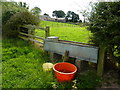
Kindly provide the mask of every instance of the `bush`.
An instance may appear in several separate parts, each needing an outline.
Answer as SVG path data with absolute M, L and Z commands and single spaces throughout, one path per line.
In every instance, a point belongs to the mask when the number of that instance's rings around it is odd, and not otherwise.
M 11 16 L 20 11 L 20 8 L 17 8 L 17 5 L 16 7 L 15 2 L 2 2 L 2 25 L 4 25 L 7 21 L 8 20 L 9 20 Z
M 19 12 L 15 14 L 12 16 L 11 17 L 3 27 L 3 35 L 9 37 L 17 37 L 18 34 L 21 26 L 27 24 L 38 25 L 39 24 L 39 20 L 36 16 L 32 15 L 33 14 L 27 11 L 23 12 Z
M 28 11 L 28 7 L 26 3 L 18 2 L 20 3 L 14 2 L 2 2 L 2 24 L 3 36 L 6 37 L 6 36 L 9 37 L 16 37 L 18 33 L 20 26 L 25 24 L 29 24 L 36 25 L 37 22 L 39 22 L 39 19 L 33 15 Z
M 79 78 L 78 76 L 77 80 L 80 82 L 77 83 L 77 87 L 82 90 L 84 90 L 88 88 L 92 88 L 90 89 L 98 87 L 100 84 L 102 80 L 101 78 L 97 77 L 96 73 L 92 71 L 88 71 L 86 72 L 85 73 L 85 74 L 80 76 Z
M 91 41 L 97 45 L 99 46 L 103 44 L 107 49 L 106 53 L 110 56 L 107 56 L 114 62 L 119 61 L 120 63 L 120 30 L 119 32 L 120 28 L 120 1 L 118 2 L 102 2 L 96 3 L 93 7 L 90 18 L 89 17 L 90 22 L 90 26 L 89 29 L 93 34 L 91 38 Z

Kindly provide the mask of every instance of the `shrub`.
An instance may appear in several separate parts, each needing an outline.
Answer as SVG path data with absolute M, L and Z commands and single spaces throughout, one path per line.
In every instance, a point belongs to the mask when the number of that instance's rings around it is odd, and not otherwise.
M 39 19 L 30 13 L 28 10 L 29 7 L 28 6 L 26 3 L 18 2 L 20 3 L 14 2 L 2 2 L 2 24 L 3 36 L 12 37 L 16 37 L 18 33 L 19 29 L 20 26 L 25 24 L 29 24 L 36 25 L 37 22 L 39 22 Z
M 90 20 L 90 25 L 89 29 L 93 34 L 91 38 L 92 39 L 91 41 L 95 43 L 95 44 L 99 46 L 103 45 L 105 46 L 102 46 L 107 48 L 107 51 L 105 51 L 109 54 L 108 58 L 109 56 L 113 62 L 117 60 L 119 60 L 120 62 L 120 30 L 119 32 L 120 28 L 120 7 L 117 6 L 120 6 L 120 1 L 118 2 L 102 2 L 96 3 L 93 7 L 89 20 Z
M 9 37 L 17 37 L 18 34 L 21 26 L 27 24 L 38 25 L 39 24 L 39 20 L 36 16 L 32 15 L 33 14 L 27 11 L 23 12 L 19 12 L 15 14 L 12 16 L 11 17 L 3 27 L 3 35 Z
M 19 11 L 18 9 L 20 9 L 16 7 L 15 2 L 2 2 L 2 24 L 4 25 L 7 21 L 8 20 L 9 20 L 11 16 L 15 14 L 15 13 Z
M 28 7 L 26 3 L 18 2 L 20 3 L 14 2 L 1 2 L 2 4 L 2 23 L 3 25 L 9 20 L 11 16 L 18 12 L 24 11 L 28 11 Z

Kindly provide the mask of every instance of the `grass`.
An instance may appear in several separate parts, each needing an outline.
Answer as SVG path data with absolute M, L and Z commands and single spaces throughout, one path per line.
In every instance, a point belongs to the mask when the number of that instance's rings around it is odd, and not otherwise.
M 41 21 L 40 25 L 41 27 L 50 26 L 50 36 L 57 36 L 62 40 L 76 41 L 81 42 L 88 43 L 89 42 L 89 38 L 91 34 L 90 31 L 87 30 L 87 27 L 81 27 L 77 25 L 68 24 L 64 23 L 53 22 L 49 21 Z M 45 32 L 40 30 L 36 30 L 36 35 L 41 37 L 45 37 Z
M 41 27 L 47 27 L 45 26 L 56 27 L 78 27 L 80 26 L 72 24 L 66 23 L 57 22 L 49 21 L 41 21 L 40 24 Z
M 17 39 L 13 39 L 9 40 L 4 40 L 3 43 L 3 47 L 2 52 L 3 56 L 2 61 L 3 68 L 2 69 L 2 76 L 3 82 L 2 87 L 5 88 L 48 88 L 48 86 L 51 85 L 47 82 L 52 82 L 53 80 L 53 78 L 52 73 L 48 72 L 43 72 L 42 68 L 42 64 L 48 60 L 48 56 L 46 55 L 45 55 L 44 51 L 33 48 L 29 44 L 22 40 Z M 48 77 L 45 77 L 46 76 Z
M 27 42 L 24 41 L 20 39 L 5 39 L 7 40 L 3 40 L 2 47 L 2 88 L 41 88 L 41 89 L 45 88 L 46 89 L 50 88 L 55 89 L 55 88 L 65 90 L 71 90 L 73 85 L 77 86 L 79 90 L 80 89 L 89 88 L 93 88 L 97 86 L 99 82 L 99 81 L 96 77 L 94 73 L 86 73 L 85 75 L 79 76 L 79 72 L 75 79 L 77 83 L 76 84 L 72 82 L 66 83 L 61 83 L 57 82 L 54 76 L 54 73 L 52 72 L 44 72 L 42 68 L 42 64 L 49 61 L 50 60 L 48 55 L 41 49 L 39 50 L 35 48 Z

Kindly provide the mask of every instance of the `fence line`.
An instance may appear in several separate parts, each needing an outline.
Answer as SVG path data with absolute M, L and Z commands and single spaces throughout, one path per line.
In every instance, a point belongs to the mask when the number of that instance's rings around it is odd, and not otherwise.
M 34 39 L 36 38 L 42 40 L 46 40 L 43 38 L 38 36 L 34 36 L 35 32 L 35 28 L 36 29 L 44 30 L 45 32 L 45 38 L 49 37 L 50 35 L 50 27 L 46 26 L 48 27 L 43 28 L 31 25 L 26 25 L 28 26 L 22 26 L 28 28 L 28 34 L 21 32 L 18 33 L 21 35 L 29 36 L 26 38 L 25 39 L 32 41 L 34 43 L 35 42 L 40 44 L 45 45 L 44 43 Z M 104 54 L 105 48 L 102 47 L 104 46 L 101 46 L 98 51 L 98 55 L 99 53 L 98 57 L 97 70 L 97 74 L 98 76 L 102 76 L 103 72 L 103 66 L 104 62 L 103 64 L 104 60 Z M 78 42 L 78 43 L 70 41 L 68 41 L 69 45 L 70 43 L 69 47 L 71 48 L 70 51 L 72 48 L 72 47 L 71 43 L 76 44 L 74 43 L 79 44 L 80 44 L 84 45 L 84 49 L 86 45 L 87 44 L 81 43 Z M 64 42 L 65 43 L 66 42 L 67 44 L 67 41 L 63 40 L 59 40 L 59 42 L 61 45 L 61 48 L 63 48 L 62 43 L 61 44 L 60 42 Z M 57 45 L 58 45 L 58 41 L 56 45 L 56 42 L 54 45 L 56 47 L 58 47 Z M 77 63 L 79 63 L 80 66 L 80 63 L 83 61 L 81 60 L 80 62 L 77 62 L 77 59 L 76 62 Z M 60 49 L 58 48 L 59 49 L 56 48 L 55 49 L 59 50 L 63 50 L 64 49 Z M 54 55 L 51 53 L 55 53 L 54 52 L 50 52 L 52 56 Z M 51 45 L 53 44 L 47 43 Z M 75 49 L 77 47 L 76 45 Z M 74 48 L 73 52 L 75 50 Z M 66 47 L 68 48 L 67 45 Z M 50 40 L 49 42 L 51 42 Z M 49 49 L 51 49 L 50 47 Z M 66 51 L 65 52 L 66 54 Z
M 48 24 L 52 27 L 79 27 L 81 26 L 73 24 L 67 23 L 63 23 L 57 22 L 55 23 L 50 23 Z M 47 24 L 42 23 L 41 26 L 46 26 Z
M 45 31 L 45 38 L 49 37 L 50 35 L 50 28 L 51 27 L 47 26 L 44 28 L 33 25 L 23 25 L 25 26 L 21 26 L 28 29 L 28 35 L 27 33 L 19 32 L 20 37 L 19 35 L 19 37 L 26 40 L 32 41 L 34 44 L 34 42 L 39 43 L 43 45 L 44 43 L 38 40 L 34 40 L 36 39 L 39 39 L 44 41 L 45 39 L 41 37 L 37 36 L 35 36 L 35 29 L 39 29 Z M 23 36 L 28 36 L 26 38 Z M 22 34 L 23 37 L 21 37 Z
M 27 34 L 20 32 L 19 33 L 19 34 L 31 37 L 37 38 L 43 40 L 44 40 L 44 38 L 37 36 Z

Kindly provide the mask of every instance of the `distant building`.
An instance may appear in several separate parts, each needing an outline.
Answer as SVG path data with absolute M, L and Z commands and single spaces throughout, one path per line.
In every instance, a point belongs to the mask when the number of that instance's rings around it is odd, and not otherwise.
M 65 18 L 58 18 L 54 20 L 57 22 L 61 22 L 65 23 L 66 22 Z

